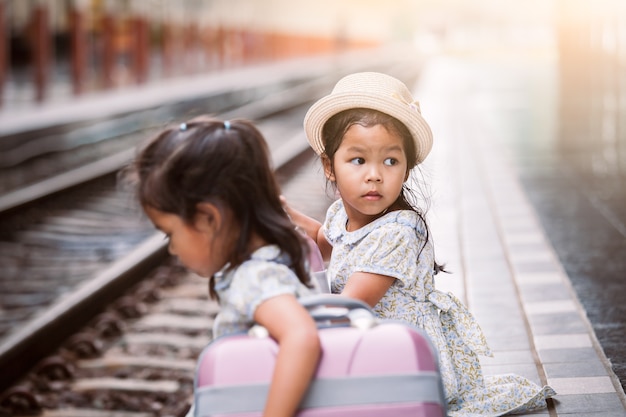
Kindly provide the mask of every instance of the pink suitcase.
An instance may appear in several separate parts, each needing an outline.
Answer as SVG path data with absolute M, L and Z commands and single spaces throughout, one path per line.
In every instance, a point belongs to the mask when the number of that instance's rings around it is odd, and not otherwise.
M 298 412 L 297 417 L 378 417 L 401 416 L 442 417 L 446 415 L 444 395 L 435 351 L 423 332 L 399 322 L 375 320 L 367 305 L 344 297 L 329 295 L 319 295 L 302 300 L 319 324 L 323 352 L 316 376 Z M 262 335 L 240 334 L 218 338 L 209 344 L 200 356 L 196 370 L 194 393 L 195 417 L 250 417 L 261 416 L 278 347 L 272 339 Z

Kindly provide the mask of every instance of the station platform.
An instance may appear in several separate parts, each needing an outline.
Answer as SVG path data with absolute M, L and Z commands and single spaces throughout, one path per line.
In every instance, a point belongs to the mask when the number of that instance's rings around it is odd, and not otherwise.
M 546 58 L 511 56 L 488 59 L 439 57 L 425 66 L 416 89 L 424 117 L 430 122 L 434 135 L 434 150 L 425 163 L 425 181 L 432 183 L 432 206 L 429 212 L 438 263 L 445 263 L 452 274 L 436 276 L 437 288 L 451 291 L 464 301 L 481 326 L 494 353 L 493 358 L 481 358 L 486 374 L 518 373 L 542 385 L 548 384 L 558 393 L 549 409 L 537 414 L 546 416 L 609 417 L 626 416 L 626 403 L 623 389 L 600 345 L 583 308 L 521 184 L 513 155 L 516 146 L 512 131 L 517 128 L 510 115 L 533 111 L 539 104 L 529 92 L 529 78 L 542 71 L 553 71 L 553 62 Z
M 433 151 L 424 164 L 422 173 L 432 192 L 432 204 L 428 214 L 435 242 L 437 258 L 452 273 L 437 275 L 437 288 L 456 294 L 475 315 L 495 356 L 482 360 L 487 374 L 518 373 L 542 385 L 550 385 L 557 393 L 549 409 L 533 414 L 542 416 L 611 417 L 626 416 L 626 396 L 599 344 L 593 330 L 565 272 L 557 257 L 519 180 L 507 135 L 506 106 L 529 106 L 510 87 L 525 88 L 517 77 L 523 77 L 517 63 L 501 62 L 477 65 L 464 59 L 438 57 L 427 61 L 421 68 L 414 68 L 421 73 L 418 83 L 412 86 L 425 118 L 431 125 L 435 139 Z M 379 54 L 369 53 L 356 57 L 322 60 L 303 60 L 252 67 L 178 80 L 139 89 L 86 96 L 76 99 L 0 111 L 0 136 L 61 123 L 70 123 L 109 116 L 195 97 L 213 92 L 242 87 L 242 79 L 251 85 L 303 75 L 321 76 L 340 67 L 342 72 L 356 71 L 386 59 Z M 303 192 L 312 197 L 324 198 L 324 183 L 314 189 L 303 189 L 286 192 Z

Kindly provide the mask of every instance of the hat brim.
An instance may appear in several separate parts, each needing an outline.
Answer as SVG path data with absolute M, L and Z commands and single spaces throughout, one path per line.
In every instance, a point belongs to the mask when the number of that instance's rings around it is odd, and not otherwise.
M 319 155 L 323 153 L 325 148 L 322 136 L 322 130 L 325 123 L 334 115 L 345 110 L 357 108 L 365 108 L 379 111 L 397 119 L 407 127 L 412 136 L 416 146 L 416 163 L 421 163 L 429 153 L 432 147 L 433 138 L 431 129 L 416 107 L 410 103 L 406 103 L 397 98 L 367 93 L 347 92 L 333 94 L 323 97 L 311 106 L 304 118 L 304 127 L 307 138 L 312 149 Z

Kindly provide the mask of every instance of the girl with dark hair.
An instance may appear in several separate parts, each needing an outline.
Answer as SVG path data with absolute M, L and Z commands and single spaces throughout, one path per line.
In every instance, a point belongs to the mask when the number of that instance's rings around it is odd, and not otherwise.
M 139 202 L 155 227 L 164 232 L 169 240 L 169 251 L 192 271 L 209 279 L 211 296 L 219 300 L 220 311 L 214 322 L 213 337 L 249 330 L 255 323 L 261 324 L 278 343 L 279 350 L 264 413 L 268 416 L 293 416 L 315 372 L 320 354 L 320 345 L 316 325 L 306 309 L 300 305 L 297 298 L 314 292 L 307 266 L 308 247 L 302 235 L 295 230 L 280 202 L 280 191 L 272 170 L 267 145 L 262 135 L 252 123 L 244 120 L 223 121 L 201 117 L 162 131 L 141 150 L 133 165 Z
M 304 127 L 310 145 L 320 157 L 325 175 L 340 197 L 329 207 L 323 224 L 291 208 L 283 201 L 293 221 L 315 240 L 328 262 L 327 272 L 332 292 L 361 300 L 369 304 L 379 318 L 397 320 L 423 329 L 437 348 L 449 415 L 453 417 L 482 416 L 498 416 L 510 413 L 520 413 L 546 407 L 546 399 L 556 394 L 549 386 L 541 387 L 520 375 L 483 375 L 478 355 L 491 355 L 486 339 L 474 317 L 453 294 L 437 291 L 433 276 L 444 269 L 435 262 L 434 248 L 423 210 L 418 207 L 417 193 L 411 192 L 410 172 L 430 153 L 433 140 L 431 129 L 421 114 L 419 105 L 402 82 L 385 74 L 366 72 L 348 75 L 340 80 L 331 93 L 314 103 L 305 116 Z

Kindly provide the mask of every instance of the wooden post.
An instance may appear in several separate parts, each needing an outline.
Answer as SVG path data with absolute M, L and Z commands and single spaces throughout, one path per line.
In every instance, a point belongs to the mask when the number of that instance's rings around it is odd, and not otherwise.
M 8 43 L 6 33 L 7 29 L 5 23 L 5 0 L 0 0 L 0 107 L 2 107 L 4 94 L 4 86 L 6 81 L 8 69 Z
M 74 3 L 70 11 L 71 50 L 71 68 L 73 91 L 77 95 L 82 94 L 85 81 L 87 61 L 87 42 L 86 35 L 84 11 Z
M 113 15 L 110 11 L 106 10 L 102 17 L 102 64 L 102 83 L 105 88 L 111 88 L 114 84 L 113 80 L 117 54 L 116 53 L 115 39 L 116 25 L 115 19 Z
M 33 54 L 32 59 L 34 66 L 35 97 L 38 102 L 42 102 L 45 98 L 46 90 L 49 77 L 50 55 L 50 38 L 50 31 L 48 21 L 48 10 L 46 4 L 42 1 L 38 2 L 33 10 L 32 21 L 33 36 L 32 41 L 33 49 L 32 47 Z
M 175 33 L 173 25 L 168 18 L 164 17 L 161 24 L 161 62 L 163 75 L 166 77 L 172 76 L 175 51 Z
M 219 67 L 219 52 L 218 35 L 218 31 L 215 27 L 211 26 L 206 26 L 202 29 L 200 37 L 202 44 L 203 52 L 206 58 L 205 59 L 208 64 L 208 69 L 211 70 L 215 69 Z
M 225 67 L 226 57 L 226 33 L 224 27 L 220 24 L 217 29 L 216 41 L 218 61 L 218 68 L 221 68 Z
M 183 59 L 184 73 L 194 73 L 197 69 L 197 63 L 196 59 L 197 47 L 197 41 L 198 31 L 195 22 L 191 21 L 187 21 L 183 27 Z
M 148 74 L 149 46 L 149 28 L 148 23 L 145 17 L 138 15 L 136 15 L 131 18 L 131 32 L 133 35 L 133 45 L 131 50 L 132 68 L 136 82 L 143 83 L 147 80 Z

